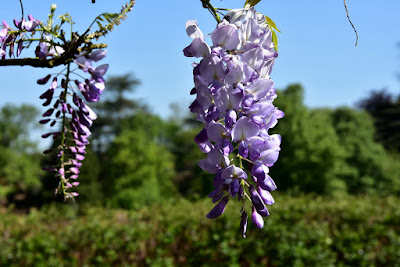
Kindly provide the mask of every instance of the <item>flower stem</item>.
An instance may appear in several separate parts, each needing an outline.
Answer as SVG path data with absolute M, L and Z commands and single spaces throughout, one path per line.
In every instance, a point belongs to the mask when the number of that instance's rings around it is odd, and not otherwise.
M 204 8 L 208 9 L 209 11 L 217 21 L 219 24 L 221 21 L 220 16 L 218 14 L 215 8 L 211 5 L 210 0 L 201 0 L 203 7 Z
M 20 2 L 22 17 L 21 20 L 21 22 L 24 17 L 24 10 L 22 0 L 18 1 Z
M 66 146 L 66 133 L 67 129 L 66 125 L 67 123 L 67 119 L 66 112 L 63 111 L 62 118 L 62 128 L 61 133 L 62 131 L 61 144 L 60 153 L 62 153 L 60 159 L 60 166 L 64 171 L 61 175 L 61 179 L 60 183 L 61 187 L 61 191 L 64 197 L 64 201 L 66 199 L 65 184 L 67 180 L 65 177 L 65 172 L 64 166 L 66 165 L 65 160 L 65 155 L 64 150 Z M 70 63 L 68 63 L 67 67 L 66 80 L 63 97 L 62 101 L 65 103 L 67 102 L 67 97 L 69 80 L 70 68 Z

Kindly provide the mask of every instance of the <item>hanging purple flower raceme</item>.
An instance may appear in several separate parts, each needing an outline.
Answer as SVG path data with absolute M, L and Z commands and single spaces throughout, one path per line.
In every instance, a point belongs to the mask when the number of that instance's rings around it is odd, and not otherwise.
M 193 39 L 191 44 L 183 50 L 185 56 L 190 57 L 202 58 L 199 63 L 194 63 L 194 78 L 195 88 L 191 93 L 196 94 L 196 98 L 189 107 L 192 112 L 197 114 L 197 119 L 206 125 L 194 139 L 203 153 L 207 153 L 207 158 L 200 161 L 199 166 L 207 172 L 215 174 L 214 183 L 215 189 L 209 196 L 216 205 L 207 215 L 208 218 L 216 218 L 223 213 L 230 197 L 237 198 L 242 201 L 241 231 L 244 238 L 247 227 L 247 218 L 249 213 L 253 222 L 258 228 L 262 228 L 264 224 L 263 217 L 270 216 L 266 205 L 272 205 L 275 201 L 269 192 L 277 189 L 273 179 L 268 175 L 270 167 L 274 165 L 279 155 L 281 139 L 280 134 L 269 134 L 269 129 L 274 127 L 279 119 L 285 114 L 273 105 L 273 100 L 277 97 L 273 82 L 270 76 L 275 59 L 278 55 L 272 40 L 272 32 L 264 16 L 251 7 L 229 11 L 211 34 L 212 47 L 206 43 L 203 34 L 194 20 L 187 21 L 186 26 L 187 35 Z M 251 211 L 246 212 L 245 201 L 246 196 L 251 202 Z
M 58 16 L 59 24 L 54 21 L 56 8 L 56 4 L 51 5 L 46 24 L 29 15 L 21 20 L 14 19 L 10 24 L 3 20 L 0 26 L 0 61 L 2 66 L 15 65 L 51 68 L 63 65 L 67 67 L 59 73 L 51 74 L 37 80 L 38 84 L 43 85 L 50 84 L 46 91 L 39 96 L 47 110 L 43 113 L 43 117 L 39 122 L 54 129 L 41 136 L 45 138 L 52 137 L 57 145 L 43 152 L 46 154 L 54 154 L 58 161 L 51 166 L 44 167 L 44 169 L 53 172 L 59 178 L 60 182 L 56 192 L 63 194 L 65 199 L 79 195 L 75 192 L 69 192 L 70 188 L 79 185 L 77 179 L 84 159 L 86 146 L 89 144 L 90 128 L 97 116 L 86 103 L 98 101 L 105 87 L 104 76 L 109 68 L 107 64 L 99 65 L 95 64 L 106 56 L 106 51 L 97 49 L 106 47 L 106 44 L 94 44 L 94 40 L 103 37 L 113 30 L 114 26 L 118 25 L 127 17 L 127 13 L 131 11 L 135 1 L 131 0 L 117 13 L 104 13 L 97 16 L 82 35 L 73 30 L 74 21 L 68 13 Z M 35 56 L 21 59 L 16 59 L 25 48 L 31 47 L 34 42 L 36 47 L 34 50 Z M 69 24 L 67 32 L 62 28 Z M 76 69 L 71 68 L 76 64 Z M 82 70 L 81 74 L 75 73 Z
M 28 15 L 28 21 L 24 18 L 20 20 L 14 19 L 13 23 L 16 28 L 14 29 L 3 19 L 0 32 L 0 58 L 5 59 L 7 55 L 7 50 L 9 58 L 20 56 L 21 52 L 27 46 L 24 46 L 24 42 L 28 42 L 32 39 L 35 34 L 38 27 L 42 22 L 36 19 L 32 15 Z M 28 32 L 31 36 L 29 37 L 27 36 Z M 15 49 L 15 45 L 17 45 L 16 50 Z
M 51 107 L 47 111 L 43 113 L 43 119 L 39 122 L 42 124 L 50 123 L 50 127 L 59 126 L 57 130 L 42 135 L 43 138 L 53 137 L 53 139 L 60 138 L 60 145 L 56 148 L 44 151 L 45 154 L 52 153 L 59 159 L 58 163 L 54 166 L 43 168 L 52 172 L 61 180 L 55 193 L 59 192 L 63 194 L 65 198 L 71 198 L 79 195 L 77 192 L 69 192 L 70 189 L 78 185 L 77 179 L 86 153 L 86 146 L 89 144 L 90 128 L 97 116 L 86 103 L 98 101 L 105 87 L 105 81 L 103 77 L 108 70 L 108 64 L 104 64 L 96 67 L 92 66 L 94 62 L 98 62 L 106 56 L 106 50 L 97 50 L 87 54 L 83 53 L 77 56 L 75 62 L 78 68 L 75 70 L 71 70 L 72 63 L 67 64 L 67 74 L 48 75 L 38 80 L 38 84 L 45 84 L 53 77 L 49 89 L 39 97 L 45 101 L 42 105 Z M 81 75 L 74 72 L 80 70 L 91 76 L 83 80 Z M 61 81 L 59 76 L 64 76 Z M 79 78 L 73 79 L 73 75 Z M 47 54 L 46 56 L 55 56 Z

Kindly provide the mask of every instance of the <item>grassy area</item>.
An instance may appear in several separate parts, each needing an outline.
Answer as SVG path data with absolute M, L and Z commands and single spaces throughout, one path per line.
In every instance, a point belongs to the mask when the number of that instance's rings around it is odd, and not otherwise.
M 0 266 L 7 266 L 82 266 L 86 265 L 107 266 L 145 266 L 180 266 L 330 266 L 337 265 L 370 266 L 400 266 L 400 199 L 395 197 L 357 197 L 347 196 L 328 198 L 312 196 L 292 197 L 284 195 L 275 195 L 276 204 L 270 207 L 271 216 L 265 220 L 264 230 L 257 230 L 250 221 L 247 238 L 243 239 L 239 232 L 239 203 L 230 202 L 224 215 L 220 218 L 211 221 L 205 218 L 205 214 L 212 208 L 212 204 L 208 199 L 193 203 L 182 199 L 133 211 L 98 208 L 80 208 L 63 205 L 46 207 L 39 211 L 33 210 L 26 216 L 7 211 L 0 211 Z

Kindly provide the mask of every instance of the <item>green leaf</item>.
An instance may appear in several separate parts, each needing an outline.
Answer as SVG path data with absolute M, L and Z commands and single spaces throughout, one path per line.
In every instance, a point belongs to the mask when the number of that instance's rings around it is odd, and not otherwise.
M 98 25 L 99 29 L 103 30 L 101 29 L 103 29 L 103 25 L 98 21 L 96 21 Z
M 267 16 L 265 15 L 264 15 L 267 22 L 269 26 L 270 26 L 274 29 L 275 29 L 279 32 L 281 32 L 277 27 L 273 20 Z
M 275 31 L 273 29 L 272 32 L 272 42 L 273 42 L 275 46 L 275 49 L 278 53 L 278 39 Z
M 262 0 L 246 0 L 245 5 L 245 7 L 250 6 L 248 7 L 254 6 L 260 2 Z

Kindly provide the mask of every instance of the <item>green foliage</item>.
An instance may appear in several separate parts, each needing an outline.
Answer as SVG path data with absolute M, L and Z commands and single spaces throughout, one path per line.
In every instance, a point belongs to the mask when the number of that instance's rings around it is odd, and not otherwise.
M 30 138 L 31 135 L 30 132 L 36 129 L 38 124 L 36 120 L 39 114 L 38 110 L 33 106 L 24 104 L 20 106 L 10 105 L 12 104 L 8 104 L 3 106 L 0 110 L 0 147 L 9 147 L 18 151 L 24 151 L 31 150 L 36 148 L 36 146 Z
M 274 21 L 269 17 L 265 15 L 264 16 L 268 24 L 272 29 L 277 31 L 280 32 L 280 31 L 277 27 Z
M 80 183 L 76 190 L 81 195 L 75 200 L 79 203 L 87 203 L 93 205 L 99 205 L 103 204 L 104 200 L 102 185 L 99 179 L 101 171 L 102 166 L 98 157 L 93 151 L 91 147 L 87 147 L 85 156 L 84 163 L 80 169 L 79 180 Z
M 124 74 L 126 75 L 112 76 L 107 78 L 106 87 L 107 89 L 102 96 L 101 101 L 96 103 L 93 106 L 98 118 L 91 128 L 93 133 L 92 138 L 94 144 L 93 148 L 96 152 L 100 153 L 106 150 L 108 146 L 121 131 L 121 123 L 123 119 L 129 117 L 137 111 L 146 109 L 144 105 L 143 107 L 137 100 L 129 99 L 126 94 L 133 92 L 140 83 L 140 81 L 136 79 L 130 74 Z M 101 160 L 103 157 L 101 154 L 100 156 Z
M 394 96 L 385 90 L 379 90 L 377 91 L 372 91 L 369 96 L 363 99 L 359 102 L 358 106 L 366 111 L 373 117 L 376 130 L 376 134 L 375 136 L 378 141 L 384 145 L 387 150 L 391 150 L 395 151 L 400 152 L 400 124 L 399 120 L 400 114 L 400 95 Z
M 88 35 L 89 39 L 96 38 L 98 38 L 108 33 L 113 30 L 115 25 L 120 25 L 122 21 L 126 19 L 127 17 L 127 13 L 131 11 L 136 1 L 132 0 L 127 3 L 123 5 L 121 10 L 120 13 L 103 13 L 96 17 L 92 24 L 96 23 L 100 29 L 95 32 L 91 34 Z M 105 24 L 102 22 L 106 22 Z
M 24 153 L 18 153 L 11 149 L 2 147 L 4 148 L 0 148 L 0 203 L 6 201 L 6 198 L 22 200 L 26 199 L 26 194 L 29 192 L 33 193 L 41 188 L 40 175 L 42 171 L 40 167 L 40 161 L 34 156 Z
M 33 106 L 25 105 L 18 106 L 6 105 L 0 109 L 0 204 L 6 204 L 10 201 L 22 201 L 26 200 L 28 194 L 37 194 L 41 186 L 40 176 L 41 172 L 40 165 L 40 157 L 38 157 L 36 150 L 36 146 L 30 138 L 29 132 L 35 128 L 33 124 L 38 112 Z
M 245 5 L 245 7 L 249 6 L 248 7 L 254 6 L 260 2 L 262 0 L 246 0 Z
M 277 203 L 270 207 L 271 216 L 266 219 L 265 226 L 262 230 L 256 229 L 250 221 L 247 238 L 243 240 L 239 231 L 240 215 L 234 202 L 228 204 L 230 207 L 223 216 L 215 220 L 206 220 L 205 215 L 213 205 L 208 200 L 192 203 L 182 199 L 162 205 L 158 204 L 135 211 L 114 210 L 97 208 L 86 209 L 80 213 L 67 206 L 51 206 L 41 211 L 32 210 L 29 215 L 18 215 L 0 210 L 0 232 L 2 233 L 0 245 L 0 265 L 9 266 L 207 266 L 397 266 L 400 261 L 400 213 L 398 207 L 400 199 L 393 197 L 351 197 L 327 198 L 310 196 L 292 197 L 281 195 L 275 195 Z
M 156 202 L 163 201 L 174 194 L 174 189 L 172 183 L 172 179 L 175 173 L 173 155 L 159 142 L 162 125 L 162 121 L 157 117 L 150 114 L 143 113 L 139 113 L 122 121 L 122 132 L 114 141 L 107 154 L 110 160 L 110 164 L 108 168 L 108 177 L 112 179 L 112 197 L 110 201 L 112 206 L 127 208 L 136 208 Z
M 273 42 L 275 46 L 274 45 L 274 49 L 278 52 L 278 39 L 275 31 L 273 29 L 272 31 L 272 42 Z
M 271 169 L 271 173 L 275 179 L 278 188 L 286 189 L 294 193 L 306 192 L 329 193 L 338 187 L 338 183 L 335 179 L 340 167 L 343 163 L 344 155 L 343 147 L 340 146 L 338 138 L 333 127 L 333 123 L 327 111 L 323 110 L 317 110 L 311 111 L 303 105 L 303 88 L 299 85 L 291 85 L 286 90 L 279 93 L 279 97 L 276 101 L 276 105 L 285 112 L 285 117 L 276 127 L 272 132 L 276 132 L 282 134 L 282 143 L 279 161 Z
M 176 174 L 173 179 L 174 184 L 184 198 L 195 199 L 206 197 L 213 189 L 213 175 L 205 172 L 198 166 L 198 162 L 202 159 L 206 157 L 206 154 L 201 152 L 194 140 L 194 138 L 202 128 L 197 125 L 182 127 L 182 125 L 177 125 L 172 122 L 169 123 L 171 130 L 168 138 L 170 141 L 170 150 L 173 154 L 175 159 L 175 166 Z
M 396 174 L 392 172 L 387 172 L 384 167 L 390 156 L 386 152 L 382 146 L 374 141 L 374 126 L 372 118 L 365 112 L 355 110 L 348 108 L 338 108 L 332 112 L 332 117 L 336 131 L 342 146 L 345 150 L 345 164 L 341 166 L 341 173 L 339 175 L 346 184 L 350 193 L 374 193 L 381 191 L 380 193 L 393 193 L 400 192 L 398 186 L 393 186 L 395 181 L 400 180 L 400 172 Z
M 275 166 L 271 168 L 271 172 L 279 188 L 293 193 L 308 192 L 314 192 L 322 194 L 339 194 L 346 193 L 358 194 L 362 193 L 399 194 L 400 162 L 395 153 L 388 154 L 381 145 L 374 140 L 375 133 L 373 120 L 367 113 L 349 108 L 325 109 L 309 109 L 303 105 L 303 88 L 299 85 L 291 85 L 280 93 L 276 101 L 278 107 L 285 111 L 285 116 L 272 132 L 276 132 L 282 134 L 282 141 L 280 157 Z

